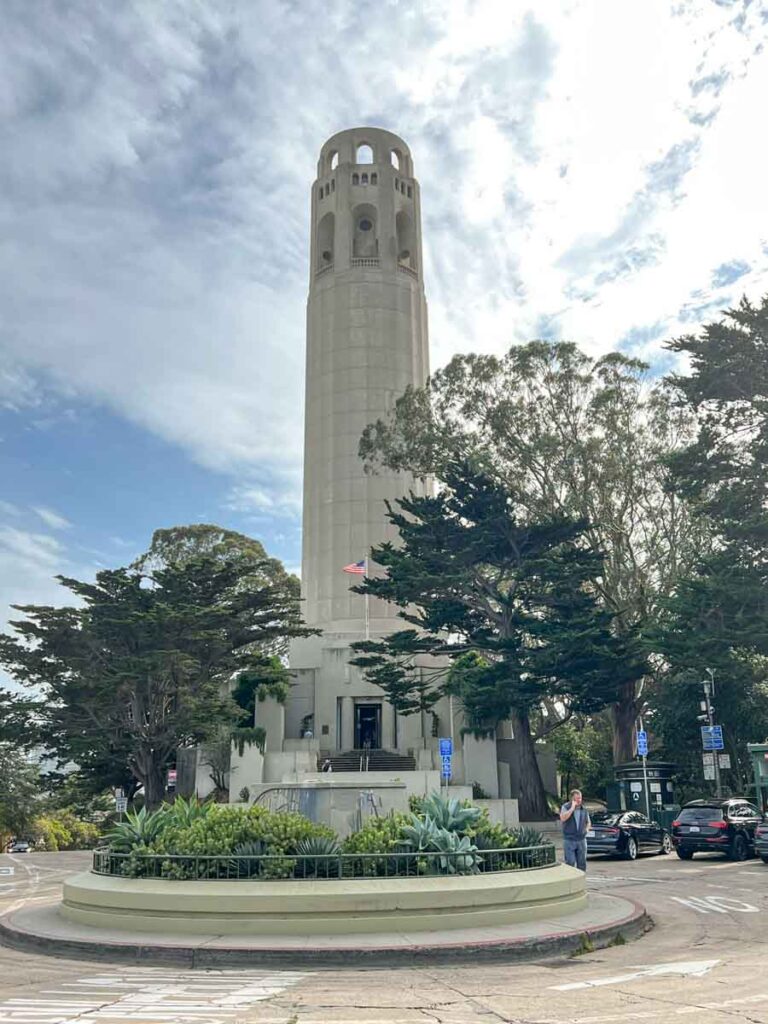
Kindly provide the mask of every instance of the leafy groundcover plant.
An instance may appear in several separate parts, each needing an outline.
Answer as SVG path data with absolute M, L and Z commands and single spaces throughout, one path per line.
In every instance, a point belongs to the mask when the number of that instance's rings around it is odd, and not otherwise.
M 242 878 L 324 878 L 436 874 L 472 874 L 484 871 L 509 870 L 546 863 L 545 850 L 538 861 L 528 851 L 521 860 L 522 847 L 542 846 L 544 837 L 532 830 L 511 830 L 490 821 L 486 810 L 435 794 L 412 802 L 412 814 L 392 813 L 385 817 L 370 817 L 361 829 L 340 842 L 332 829 L 292 812 L 272 812 L 260 806 L 238 807 L 180 799 L 153 812 L 131 813 L 106 836 L 110 872 L 135 877 L 158 877 L 171 879 Z

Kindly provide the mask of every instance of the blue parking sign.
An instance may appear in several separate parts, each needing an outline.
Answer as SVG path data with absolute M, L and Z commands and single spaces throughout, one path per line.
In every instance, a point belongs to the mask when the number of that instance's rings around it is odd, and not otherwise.
M 448 756 L 449 758 L 452 754 L 452 738 L 439 738 L 439 752 L 441 757 Z
M 647 732 L 644 730 L 637 730 L 637 752 L 639 756 L 646 756 L 648 752 Z

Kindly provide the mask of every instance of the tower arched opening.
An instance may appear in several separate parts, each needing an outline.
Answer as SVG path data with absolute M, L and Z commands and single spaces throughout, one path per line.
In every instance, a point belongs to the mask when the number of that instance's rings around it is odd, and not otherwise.
M 390 153 L 390 158 L 392 166 L 397 170 L 401 170 L 402 160 L 402 155 L 399 149 L 392 149 Z
M 353 227 L 353 245 L 352 254 L 353 258 L 377 257 L 379 253 L 378 238 L 378 217 L 376 207 L 371 204 L 366 203 L 355 206 L 352 211 Z
M 319 270 L 334 263 L 335 222 L 334 213 L 328 212 L 321 219 L 318 225 L 317 232 L 317 269 Z
M 356 153 L 356 164 L 372 164 L 374 161 L 374 156 L 372 147 L 368 143 L 363 143 L 358 145 Z
M 398 263 L 414 268 L 416 264 L 415 255 L 415 236 L 412 219 L 407 212 L 400 210 L 396 216 L 396 242 Z

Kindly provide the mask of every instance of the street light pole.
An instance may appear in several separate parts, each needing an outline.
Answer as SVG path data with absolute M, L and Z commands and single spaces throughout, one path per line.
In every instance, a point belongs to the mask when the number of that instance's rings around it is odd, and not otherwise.
M 704 691 L 707 719 L 710 727 L 714 726 L 714 714 L 711 703 L 711 696 L 714 696 L 714 672 L 710 669 L 706 669 L 711 679 L 702 680 Z M 722 799 L 722 792 L 719 759 L 719 751 L 713 751 L 713 755 L 715 779 L 716 795 L 718 799 Z

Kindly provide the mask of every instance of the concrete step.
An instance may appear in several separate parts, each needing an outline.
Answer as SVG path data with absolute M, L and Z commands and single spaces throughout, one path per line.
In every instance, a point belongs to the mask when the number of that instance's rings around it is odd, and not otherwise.
M 330 760 L 332 772 L 360 772 L 362 761 L 363 770 L 376 771 L 388 771 L 397 772 L 412 771 L 416 769 L 415 759 L 408 755 L 401 755 L 394 752 L 382 750 L 352 750 L 340 754 L 322 755 L 318 758 L 318 768 L 321 769 L 326 760 Z

